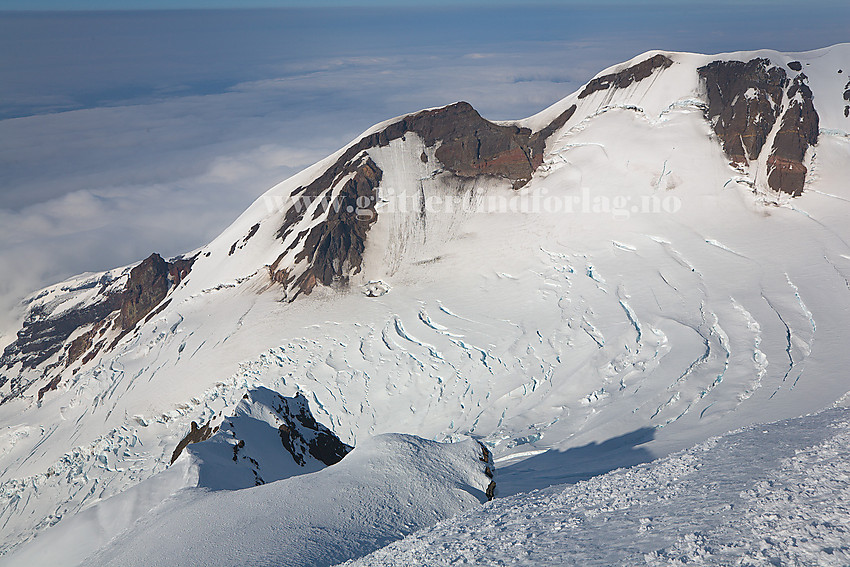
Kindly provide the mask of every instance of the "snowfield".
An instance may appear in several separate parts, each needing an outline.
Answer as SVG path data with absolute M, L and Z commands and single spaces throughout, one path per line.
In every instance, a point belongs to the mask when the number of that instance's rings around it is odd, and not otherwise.
M 189 486 L 178 490 L 146 514 L 138 514 L 135 522 L 126 522 L 127 500 L 119 497 L 103 502 L 36 539 L 32 545 L 4 560 L 3 565 L 66 565 L 144 567 L 248 565 L 258 567 L 327 565 L 363 555 L 420 528 L 487 502 L 486 492 L 490 479 L 484 472 L 488 460 L 482 458 L 482 447 L 472 439 L 454 444 L 442 444 L 411 436 L 388 434 L 364 440 L 353 452 L 337 464 L 324 470 L 239 490 L 213 490 Z M 138 485 L 136 492 L 161 494 L 174 484 L 172 471 L 185 468 L 185 462 Z M 132 528 L 117 536 L 112 523 L 121 522 Z M 182 474 L 192 485 L 199 475 L 196 470 Z M 64 552 L 70 545 L 75 553 Z
M 850 409 L 842 406 L 811 416 L 750 427 L 708 440 L 688 450 L 630 469 L 622 469 L 568 486 L 560 486 L 493 501 L 479 509 L 417 533 L 361 559 L 346 563 L 349 567 L 433 565 L 623 565 L 762 565 L 837 566 L 850 564 Z
M 128 332 L 78 328 L 68 341 L 95 330 L 115 345 L 72 360 L 59 351 L 33 369 L 18 362 L 0 374 L 0 445 L 0 565 L 70 565 L 239 564 L 328 564 L 352 559 L 458 512 L 470 512 L 367 558 L 363 564 L 430 564 L 442 562 L 618 564 L 695 562 L 741 564 L 847 564 L 847 409 L 830 407 L 847 392 L 850 348 L 850 119 L 844 113 L 850 43 L 802 54 L 763 51 L 716 55 L 665 53 L 671 62 L 643 80 L 581 96 L 578 92 L 516 125 L 539 131 L 575 104 L 575 113 L 547 139 L 542 163 L 528 183 L 517 190 L 503 177 L 446 175 L 433 147 L 414 131 L 362 151 L 352 159 L 381 168 L 376 221 L 369 230 L 360 271 L 344 286 L 320 286 L 293 299 L 270 266 L 305 274 L 306 235 L 325 221 L 318 201 L 283 235 L 284 205 L 326 172 L 353 144 L 274 187 L 197 255 L 188 275 L 168 290 L 168 298 Z M 747 61 L 759 56 L 784 69 L 799 60 L 811 86 L 820 122 L 819 140 L 806 154 L 805 190 L 799 198 L 770 191 L 763 162 L 733 168 L 706 116 L 706 95 L 696 69 L 720 58 Z M 170 466 L 175 449 L 193 427 L 236 416 L 235 430 L 250 430 L 259 447 L 280 447 L 275 412 L 243 401 L 261 387 L 308 404 L 316 420 L 355 450 L 335 466 L 230 469 L 229 457 L 204 452 L 233 449 L 223 435 L 189 449 Z M 131 267 L 77 277 L 34 294 L 27 303 L 33 317 L 91 306 L 102 289 L 122 290 Z M 487 446 L 497 466 L 498 499 L 477 511 L 487 486 L 472 437 Z M 355 174 L 343 170 L 322 196 L 336 198 Z M 612 73 L 660 54 L 652 51 L 599 74 Z M 15 397 L 13 388 L 30 380 L 34 387 Z M 387 129 L 396 119 L 374 126 L 364 136 Z

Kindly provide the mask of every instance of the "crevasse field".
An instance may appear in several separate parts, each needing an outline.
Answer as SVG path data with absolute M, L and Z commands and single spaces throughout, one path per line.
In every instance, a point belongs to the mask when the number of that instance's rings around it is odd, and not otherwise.
M 847 408 L 850 326 L 850 187 L 847 183 L 850 137 L 843 99 L 850 45 L 797 54 L 766 51 L 711 55 L 664 53 L 674 63 L 640 81 L 579 97 L 578 92 L 516 125 L 538 132 L 575 103 L 577 111 L 546 143 L 543 162 L 526 186 L 514 191 L 500 179 L 481 177 L 453 185 L 445 181 L 433 148 L 414 132 L 364 152 L 382 171 L 376 221 L 368 233 L 361 269 L 345 288 L 319 287 L 289 303 L 268 269 L 282 258 L 295 273 L 304 266 L 303 235 L 325 220 L 314 202 L 294 231 L 280 237 L 281 219 L 296 190 L 321 176 L 347 148 L 274 186 L 198 254 L 189 276 L 173 289 L 166 304 L 108 351 L 68 364 L 56 389 L 36 400 L 36 389 L 0 405 L 0 563 L 7 565 L 325 565 L 356 558 L 355 565 L 478 564 L 846 564 L 850 559 L 847 500 Z M 801 60 L 820 120 L 818 143 L 809 150 L 805 191 L 795 198 L 768 190 L 765 162 L 733 169 L 705 117 L 706 98 L 695 69 L 718 59 L 747 61 L 758 56 L 781 66 Z M 175 447 L 195 423 L 232 416 L 249 390 L 261 387 L 306 398 L 315 418 L 356 449 L 340 463 L 312 473 L 227 492 L 198 485 L 204 464 L 190 452 L 168 465 Z M 31 301 L 55 314 L 93 304 L 102 281 L 120 281 L 133 266 L 79 277 L 38 292 Z M 487 504 L 479 447 L 470 436 L 492 451 L 498 499 Z M 614 73 L 657 54 L 651 51 L 599 74 Z M 39 372 L 18 368 L 24 380 L 41 380 Z M 375 126 L 363 136 L 386 129 L 396 119 Z

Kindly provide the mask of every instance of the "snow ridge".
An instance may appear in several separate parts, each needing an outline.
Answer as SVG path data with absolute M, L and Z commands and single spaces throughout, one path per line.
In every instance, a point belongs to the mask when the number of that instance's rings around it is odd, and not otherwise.
M 616 471 L 570 486 L 553 488 L 493 501 L 484 507 L 412 535 L 366 557 L 344 564 L 353 567 L 423 564 L 436 565 L 649 565 L 666 566 L 700 564 L 723 565 L 846 565 L 850 559 L 846 519 L 850 498 L 850 409 L 836 408 L 816 415 L 738 430 L 647 465 Z

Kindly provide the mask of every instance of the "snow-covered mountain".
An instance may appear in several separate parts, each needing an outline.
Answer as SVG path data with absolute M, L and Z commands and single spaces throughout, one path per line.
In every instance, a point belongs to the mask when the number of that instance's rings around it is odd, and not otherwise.
M 0 460 L 2 552 L 8 552 L 67 519 L 167 473 L 176 478 L 180 441 L 214 437 L 188 447 L 187 454 L 203 460 L 205 447 L 230 446 L 246 428 L 263 440 L 284 438 L 274 420 L 302 411 L 268 402 L 278 396 L 310 405 L 321 427 L 308 427 L 346 446 L 383 446 L 371 437 L 397 432 L 439 441 L 482 440 L 496 460 L 500 496 L 568 482 L 653 459 L 739 427 L 790 418 L 827 407 L 850 389 L 847 382 L 850 298 L 850 191 L 846 184 L 850 152 L 850 43 L 807 53 L 748 52 L 714 55 L 650 52 L 602 72 L 583 88 L 530 119 L 490 123 L 464 102 L 379 123 L 335 154 L 269 190 L 212 243 L 175 259 L 154 255 L 134 266 L 79 276 L 30 296 L 18 332 L 0 359 Z M 230 490 L 223 506 L 237 507 L 246 485 L 303 482 L 252 454 L 256 463 L 231 476 L 226 457 L 203 487 Z M 346 464 L 356 451 L 331 467 L 309 450 L 317 479 Z M 157 499 L 185 486 L 182 481 L 155 483 Z M 139 497 L 139 522 L 156 499 Z M 429 516 L 432 521 L 458 509 L 448 506 Z M 39 536 L 21 551 L 37 548 Z

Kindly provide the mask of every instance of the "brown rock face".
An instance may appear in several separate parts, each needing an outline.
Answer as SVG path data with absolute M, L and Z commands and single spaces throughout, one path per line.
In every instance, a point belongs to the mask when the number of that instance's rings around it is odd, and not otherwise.
M 421 112 L 405 119 L 396 125 L 406 131 L 415 132 L 423 138 L 427 147 L 432 147 L 441 142 L 434 155 L 446 169 L 461 177 L 474 177 L 484 175 L 511 179 L 515 188 L 525 185 L 542 162 L 546 139 L 556 130 L 565 124 L 576 109 L 572 106 L 542 131 L 534 134 L 528 129 L 515 126 L 500 126 L 483 119 L 472 106 L 464 101 L 441 109 Z
M 579 95 L 580 100 L 596 92 L 612 88 L 624 88 L 634 83 L 649 77 L 655 70 L 669 68 L 674 62 L 662 54 L 658 54 L 633 66 L 616 73 L 598 77 L 589 82 Z
M 65 367 L 69 366 L 75 361 L 84 355 L 93 345 L 94 339 L 98 330 L 97 325 L 95 327 L 81 335 L 71 342 L 67 350 L 67 354 L 65 360 Z
M 131 329 L 157 306 L 165 297 L 171 288 L 179 284 L 189 273 L 195 258 L 179 258 L 171 262 L 166 262 L 158 253 L 154 253 L 131 270 L 126 286 L 122 295 L 119 321 L 122 329 L 126 331 Z
M 207 422 L 204 426 L 199 427 L 195 421 L 192 421 L 190 427 L 190 431 L 178 444 L 173 452 L 170 460 L 170 464 L 173 464 L 183 451 L 189 444 L 202 442 L 208 440 L 214 432 L 211 422 Z
M 727 155 L 735 164 L 746 165 L 749 159 L 757 159 L 779 115 L 784 87 L 787 81 L 784 70 L 778 67 L 771 67 L 769 59 L 754 59 L 746 63 L 738 61 L 715 61 L 697 70 L 707 90 L 709 104 L 706 114 L 720 140 Z
M 727 155 L 733 163 L 742 167 L 759 158 L 770 134 L 774 129 L 782 111 L 783 96 L 788 101 L 767 159 L 769 188 L 798 197 L 802 193 L 807 169 L 804 163 L 807 148 L 817 142 L 819 120 L 812 101 L 812 92 L 806 84 L 807 77 L 801 73 L 790 81 L 781 67 L 773 66 L 768 59 L 753 59 L 746 63 L 738 61 L 715 61 L 697 70 L 706 88 L 709 103 L 706 114 L 720 140 Z M 803 68 L 800 63 L 787 65 L 792 69 Z
M 169 262 L 167 262 L 169 266 L 169 276 L 172 282 L 172 286 L 177 286 L 184 280 L 185 280 L 189 273 L 196 258 L 194 257 L 189 258 L 179 257 Z
M 33 308 L 17 335 L 17 339 L 5 349 L 0 362 L 0 367 L 11 368 L 16 362 L 21 362 L 24 369 L 33 369 L 61 350 L 64 343 L 77 329 L 103 320 L 119 306 L 120 298 L 114 295 L 105 295 L 101 301 L 80 309 L 66 311 L 56 317 L 52 317 L 40 307 Z
M 271 279 L 286 286 L 294 283 L 298 290 L 293 298 L 302 292 L 309 293 L 317 284 L 328 285 L 347 282 L 349 277 L 360 271 L 367 233 L 377 218 L 375 207 L 377 191 L 383 172 L 364 152 L 375 147 L 383 147 L 411 132 L 420 136 L 428 148 L 437 146 L 434 155 L 448 173 L 464 178 L 487 176 L 510 180 L 514 189 L 523 186 L 542 163 L 546 140 L 569 120 L 577 108 L 571 107 L 540 132 L 534 133 L 525 128 L 498 125 L 483 119 L 469 103 L 461 102 L 440 109 L 424 111 L 408 116 L 378 132 L 366 136 L 348 148 L 338 160 L 313 182 L 297 189 L 293 194 L 302 201 L 288 210 L 277 236 L 285 240 L 304 217 L 307 207 L 302 204 L 329 194 L 330 189 L 346 177 L 351 176 L 342 189 L 339 199 L 328 204 L 327 220 L 300 235 L 291 247 L 301 244 L 303 248 L 295 259 L 296 263 L 306 259 L 309 267 L 299 275 L 293 275 L 280 265 L 290 250 L 285 251 L 270 267 Z M 320 207 L 313 213 L 316 219 L 326 211 Z M 422 152 L 419 159 L 427 163 L 428 156 Z
M 116 281 L 105 278 L 70 291 L 100 287 L 95 300 L 84 307 L 66 310 L 53 317 L 49 306 L 37 305 L 32 308 L 14 342 L 7 347 L 0 358 L 0 368 L 10 369 L 18 363 L 26 370 L 36 368 L 65 347 L 66 351 L 63 358 L 45 369 L 45 378 L 57 367 L 66 368 L 81 357 L 86 364 L 105 347 L 105 337 L 97 341 L 108 329 L 112 317 L 118 312 L 114 322 L 120 331 L 119 338 L 130 330 L 159 304 L 171 288 L 187 276 L 194 260 L 182 258 L 167 263 L 159 255 L 154 254 L 130 271 L 129 278 L 122 291 L 115 289 Z M 12 377 L 12 393 L 0 401 L 2 403 L 23 393 L 32 384 L 24 384 L 19 377 Z M 46 392 L 56 388 L 60 382 L 58 376 L 53 376 L 49 383 L 39 390 L 39 401 Z M 76 331 L 91 325 L 91 328 L 66 345 L 70 336 Z M 0 386 L 10 379 L 0 375 Z M 109 348 L 118 343 L 116 339 Z
M 819 119 L 812 101 L 812 92 L 805 83 L 806 77 L 802 73 L 794 79 L 788 91 L 789 105 L 782 117 L 779 130 L 775 136 L 771 154 L 768 159 L 768 184 L 772 189 L 796 196 L 802 195 L 807 168 L 803 163 L 808 147 L 817 143 L 819 130 Z
M 340 194 L 340 200 L 334 205 L 338 209 L 332 211 L 324 223 L 319 224 L 307 235 L 303 251 L 296 258 L 296 262 L 306 258 L 311 267 L 300 277 L 299 285 L 306 291 L 318 282 L 328 286 L 337 281 L 347 281 L 348 276 L 359 272 L 365 245 L 366 234 L 371 226 L 377 219 L 375 208 L 377 198 L 376 189 L 382 177 L 382 172 L 370 158 L 366 158 L 353 172 L 353 176 L 345 184 Z
M 154 253 L 137 266 L 132 269 L 123 294 L 120 312 L 120 322 L 122 329 L 127 330 L 131 329 L 140 321 L 157 305 L 164 299 L 170 287 L 169 274 L 171 265 L 158 254 Z
M 301 292 L 310 293 L 316 284 L 331 285 L 335 283 L 346 283 L 349 277 L 359 272 L 365 247 L 366 232 L 377 219 L 375 208 L 377 197 L 376 189 L 382 177 L 382 172 L 370 158 L 364 156 L 361 160 L 340 171 L 340 178 L 351 176 L 344 185 L 336 201 L 329 203 L 326 220 L 302 235 L 303 249 L 295 258 L 296 263 L 306 259 L 308 265 L 295 282 Z M 274 280 L 285 285 L 292 283 L 289 274 L 283 270 L 278 270 L 278 266 L 285 256 L 285 251 L 269 269 Z M 295 210 L 290 209 L 288 216 Z
M 408 132 L 414 132 L 421 136 L 429 148 L 441 141 L 436 157 L 447 170 L 457 175 L 469 177 L 481 174 L 507 178 L 515 182 L 526 181 L 541 162 L 546 138 L 566 123 L 575 111 L 575 107 L 570 107 L 541 132 L 533 135 L 530 130 L 513 126 L 500 126 L 483 119 L 472 106 L 465 102 L 459 102 L 440 109 L 424 111 L 408 116 L 378 132 L 365 137 L 347 149 L 337 161 L 313 182 L 296 190 L 294 194 L 316 197 L 324 193 L 343 173 L 352 161 L 364 151 L 376 147 L 386 147 L 391 141 L 401 138 Z M 299 211 L 290 209 L 282 226 L 278 236 L 285 237 L 295 220 L 300 218 Z

